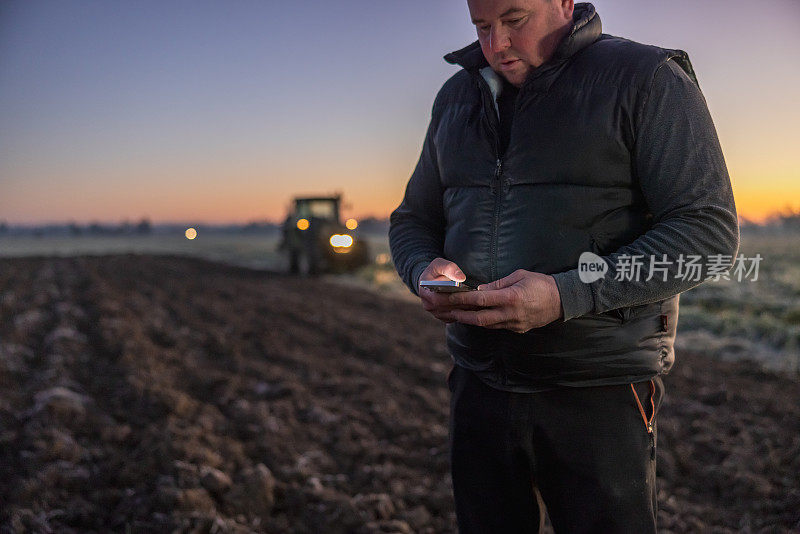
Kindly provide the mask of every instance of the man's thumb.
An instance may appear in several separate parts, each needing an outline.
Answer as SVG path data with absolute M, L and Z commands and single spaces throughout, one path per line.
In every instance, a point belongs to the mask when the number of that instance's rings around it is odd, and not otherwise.
M 439 270 L 439 274 L 443 275 L 454 281 L 462 282 L 466 280 L 466 276 L 455 263 L 449 262 Z

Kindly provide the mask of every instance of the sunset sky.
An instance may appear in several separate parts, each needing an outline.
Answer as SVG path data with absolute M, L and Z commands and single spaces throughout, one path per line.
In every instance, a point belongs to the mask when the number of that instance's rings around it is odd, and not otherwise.
M 288 202 L 294 194 L 342 192 L 349 203 L 347 216 L 386 216 L 399 202 L 419 152 L 436 91 L 457 69 L 441 60 L 443 55 L 476 39 L 464 0 L 339 1 L 56 1 L 21 0 L 0 2 L 0 220 L 12 223 L 115 221 L 149 218 L 155 222 L 240 222 L 283 219 Z M 605 32 L 689 52 L 718 131 L 734 187 L 739 214 L 755 220 L 787 207 L 800 210 L 800 58 L 800 4 L 797 0 L 733 1 L 709 0 L 596 0 Z

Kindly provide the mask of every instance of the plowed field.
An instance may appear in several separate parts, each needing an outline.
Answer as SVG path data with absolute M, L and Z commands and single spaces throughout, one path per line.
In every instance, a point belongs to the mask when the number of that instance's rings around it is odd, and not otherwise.
M 0 263 L 0 532 L 455 532 L 447 447 L 449 394 L 444 380 L 451 366 L 441 327 L 415 304 L 320 280 L 305 280 L 179 257 L 122 255 L 100 257 L 3 259 Z M 797 379 L 764 372 L 748 362 L 724 363 L 684 351 L 665 381 L 667 392 L 659 417 L 659 522 L 663 532 L 787 531 L 800 528 L 800 387 Z

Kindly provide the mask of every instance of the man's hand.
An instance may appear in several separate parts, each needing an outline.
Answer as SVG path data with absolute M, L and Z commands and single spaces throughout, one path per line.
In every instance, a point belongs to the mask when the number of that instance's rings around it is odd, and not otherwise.
M 478 291 L 448 294 L 447 299 L 450 306 L 448 317 L 458 322 L 494 329 L 506 329 L 521 333 L 550 323 L 562 317 L 563 313 L 560 296 L 555 280 L 552 276 L 523 270 L 518 270 L 504 278 L 478 287 Z
M 434 292 L 426 288 L 418 287 L 418 292 L 422 300 L 422 305 L 424 309 L 440 320 L 446 323 L 451 323 L 457 321 L 452 315 L 453 310 L 458 308 L 464 311 L 477 309 L 473 306 L 460 306 L 451 303 L 448 298 L 448 294 Z M 452 280 L 462 282 L 466 279 L 465 275 L 456 264 L 443 258 L 435 258 L 420 275 L 420 281 L 439 280 Z

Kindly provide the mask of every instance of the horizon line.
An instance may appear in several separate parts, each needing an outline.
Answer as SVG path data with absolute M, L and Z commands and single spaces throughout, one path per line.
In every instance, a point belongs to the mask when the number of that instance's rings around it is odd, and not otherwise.
M 131 219 L 127 218 L 112 220 L 89 219 L 80 221 L 72 219 L 47 220 L 32 222 L 15 221 L 0 219 L 0 227 L 16 228 L 66 227 L 73 225 L 84 227 L 93 225 L 119 227 L 126 224 L 132 227 L 146 221 L 152 226 L 172 226 L 199 227 L 203 226 L 228 227 L 242 227 L 256 224 L 281 225 L 285 219 L 273 219 L 269 218 L 257 219 L 212 221 L 214 220 L 178 220 L 174 219 L 154 220 L 147 217 L 142 217 Z M 738 213 L 739 226 L 753 225 L 758 226 L 768 226 L 786 218 L 800 217 L 800 209 L 785 208 L 780 211 L 774 211 L 760 218 L 752 218 Z M 373 214 L 363 216 L 353 217 L 359 222 L 367 220 L 376 221 L 389 221 L 390 215 L 379 216 Z

